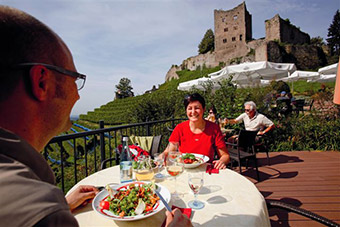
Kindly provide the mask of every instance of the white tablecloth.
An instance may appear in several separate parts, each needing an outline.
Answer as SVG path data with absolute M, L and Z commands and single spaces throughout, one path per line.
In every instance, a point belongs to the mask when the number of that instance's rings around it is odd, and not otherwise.
M 204 174 L 204 185 L 198 195 L 198 199 L 205 202 L 205 207 L 200 210 L 193 210 L 191 217 L 192 222 L 194 226 L 262 226 L 260 227 L 270 226 L 269 216 L 264 198 L 252 182 L 241 175 L 229 169 L 221 170 L 219 174 Z M 81 226 L 145 226 L 149 227 L 154 226 L 161 226 L 165 218 L 165 210 L 157 214 L 145 219 L 131 222 L 115 221 L 110 220 L 103 217 L 93 211 L 90 203 L 85 207 L 77 210 L 73 213 Z M 173 205 L 184 208 L 189 206 L 186 204 L 194 198 L 193 194 L 189 188 L 188 183 L 188 172 L 205 171 L 207 166 L 203 165 L 195 169 L 185 169 L 184 173 L 177 177 L 177 191 L 181 196 L 179 200 L 171 200 L 170 205 Z M 98 186 L 104 186 L 109 183 L 119 183 L 119 166 L 115 166 L 98 172 L 82 180 L 69 191 L 71 191 L 77 186 L 86 184 Z M 175 191 L 173 178 L 169 176 L 160 181 L 156 180 L 156 182 L 161 184 L 168 188 L 171 193 Z M 165 170 L 161 172 L 168 176 Z

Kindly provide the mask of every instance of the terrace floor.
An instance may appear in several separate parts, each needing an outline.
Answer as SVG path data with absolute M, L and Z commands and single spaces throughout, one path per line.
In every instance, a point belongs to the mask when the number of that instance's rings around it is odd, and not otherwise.
M 339 223 L 340 223 L 340 152 L 320 152 L 298 151 L 296 152 L 273 152 L 269 153 L 271 166 L 267 164 L 266 153 L 261 153 L 257 154 L 261 181 L 257 183 L 256 176 L 256 172 L 251 168 L 241 173 L 254 183 L 262 194 L 265 199 L 279 200 L 313 212 Z M 317 226 L 323 226 L 319 223 L 298 215 L 277 209 L 272 209 L 269 213 L 272 226 L 306 226 L 310 227 Z M 237 167 L 234 171 L 239 171 Z

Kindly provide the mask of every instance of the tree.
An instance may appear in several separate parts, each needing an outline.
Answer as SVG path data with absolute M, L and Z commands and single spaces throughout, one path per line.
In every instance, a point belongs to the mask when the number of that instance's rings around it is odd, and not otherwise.
M 210 51 L 213 51 L 214 49 L 214 34 L 212 30 L 210 29 L 208 29 L 203 38 L 198 47 L 199 48 L 198 52 L 200 53 L 198 54 L 204 54 Z
M 325 44 L 322 37 L 319 36 L 311 38 L 310 42 L 312 46 L 313 45 L 318 46 L 318 47 L 322 47 L 324 44 L 325 46 Z
M 328 33 L 327 37 L 328 46 L 330 47 L 331 55 L 335 55 L 339 56 L 340 52 L 340 14 L 339 10 L 337 10 L 333 18 L 333 22 L 332 23 L 328 29 Z
M 119 99 L 123 98 L 132 97 L 134 96 L 134 92 L 133 94 L 132 89 L 133 89 L 131 85 L 130 86 L 131 81 L 127 78 L 121 78 L 118 85 L 116 85 L 116 98 Z

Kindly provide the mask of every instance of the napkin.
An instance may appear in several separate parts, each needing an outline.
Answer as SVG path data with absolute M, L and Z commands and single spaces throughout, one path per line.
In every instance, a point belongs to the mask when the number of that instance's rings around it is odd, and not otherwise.
M 190 219 L 192 211 L 192 209 L 190 208 L 181 208 L 173 205 L 172 208 L 173 209 L 177 208 L 185 215 Z
M 176 207 L 177 208 L 185 215 L 190 219 L 192 211 L 192 209 L 190 208 L 181 208 L 173 205 L 172 208 L 173 211 Z M 166 219 L 165 219 L 162 225 L 162 227 L 164 227 L 166 223 Z
M 212 173 L 218 174 L 219 173 L 219 169 L 214 168 L 213 165 L 207 165 L 206 172 L 207 173 L 211 174 Z

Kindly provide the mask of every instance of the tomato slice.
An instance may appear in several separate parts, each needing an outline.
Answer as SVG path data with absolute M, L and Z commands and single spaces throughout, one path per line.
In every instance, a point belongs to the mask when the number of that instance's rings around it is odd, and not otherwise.
M 147 205 L 145 209 L 145 212 L 152 211 L 153 207 L 148 205 Z
M 108 201 L 102 200 L 102 202 L 101 200 L 99 205 L 102 209 L 109 210 L 109 202 Z
M 192 164 L 194 160 L 190 159 L 184 159 L 184 163 L 187 164 Z

